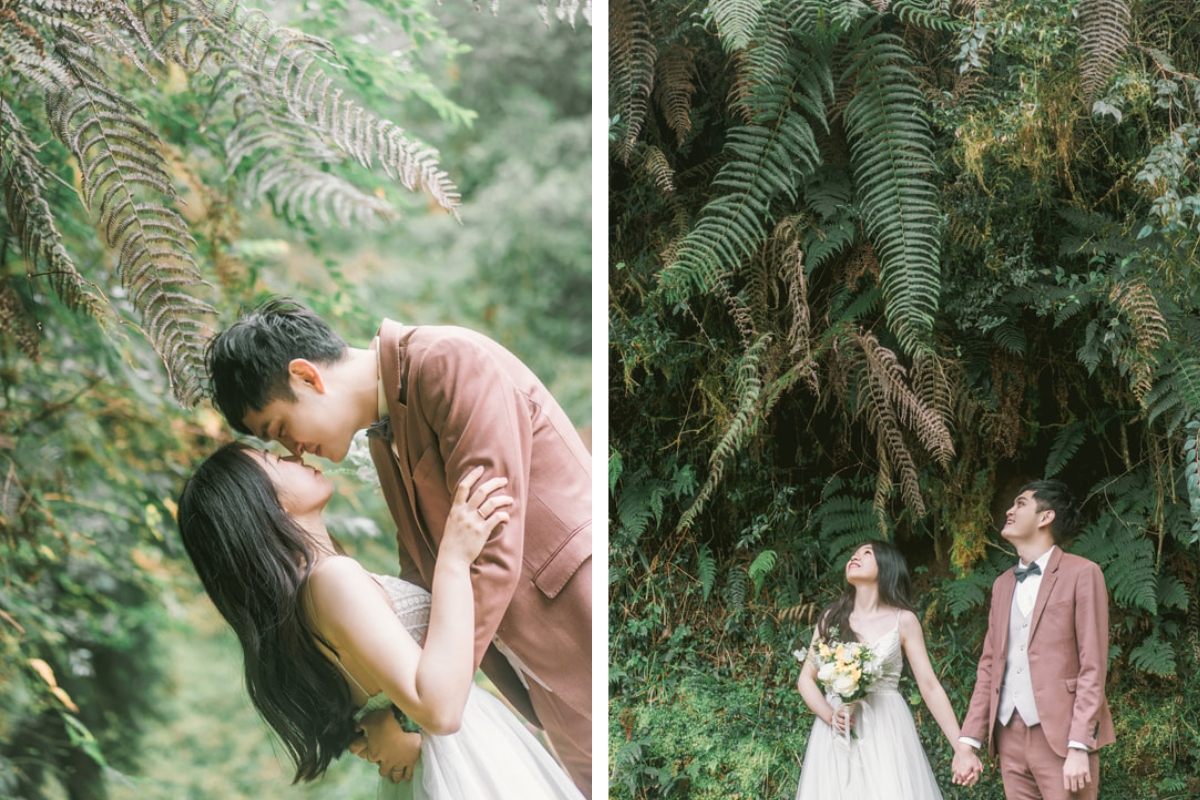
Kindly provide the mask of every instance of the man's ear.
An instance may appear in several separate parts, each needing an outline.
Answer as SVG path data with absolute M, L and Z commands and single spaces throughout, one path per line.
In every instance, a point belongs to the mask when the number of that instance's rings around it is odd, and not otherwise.
M 1041 512 L 1041 518 L 1039 523 L 1039 527 L 1043 526 L 1047 527 L 1051 526 L 1056 516 L 1054 509 L 1050 508 Z
M 289 376 L 294 385 L 297 382 L 309 387 L 319 394 L 325 394 L 325 389 L 321 372 L 317 365 L 305 359 L 297 359 L 291 361 L 288 366 Z

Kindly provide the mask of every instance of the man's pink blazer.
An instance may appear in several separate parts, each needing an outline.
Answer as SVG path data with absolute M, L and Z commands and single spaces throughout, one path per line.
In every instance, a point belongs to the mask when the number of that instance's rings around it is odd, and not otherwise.
M 1074 740 L 1094 750 L 1114 741 L 1113 723 L 1105 694 L 1108 641 L 1108 599 L 1102 572 L 1094 562 L 1056 549 L 1046 566 L 1032 615 L 1028 649 L 1031 681 L 1040 722 L 1050 747 L 1059 757 L 1066 758 L 1069 741 Z M 977 671 L 977 679 L 960 735 L 987 742 L 989 754 L 995 756 L 995 727 L 1005 669 L 1010 615 L 1016 584 L 1014 573 L 1009 568 L 994 581 L 987 631 Z
M 475 600 L 475 661 L 504 694 L 530 721 L 539 722 L 526 692 L 506 660 L 491 644 L 497 633 L 506 646 L 571 709 L 591 719 L 591 572 L 581 568 L 592 556 L 590 455 L 565 413 L 534 374 L 509 351 L 483 335 L 458 327 L 406 326 L 386 319 L 378 330 L 382 379 L 399 459 L 393 458 L 384 441 L 371 439 L 371 451 L 397 531 L 403 578 L 430 587 L 437 553 L 457 482 L 477 464 L 485 467 L 482 481 L 498 475 L 509 478 L 504 492 L 514 498 L 509 521 L 498 528 L 471 569 Z

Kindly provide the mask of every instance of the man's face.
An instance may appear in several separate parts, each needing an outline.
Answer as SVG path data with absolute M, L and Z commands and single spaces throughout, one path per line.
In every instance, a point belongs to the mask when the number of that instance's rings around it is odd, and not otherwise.
M 350 415 L 347 402 L 339 402 L 330 395 L 319 377 L 316 381 L 292 374 L 289 384 L 296 399 L 275 399 L 261 409 L 249 411 L 243 419 L 244 425 L 256 436 L 266 442 L 277 441 L 294 455 L 299 456 L 309 453 L 336 463 L 344 460 L 357 429 Z
M 1041 525 L 1050 522 L 1053 518 L 1053 509 L 1038 510 L 1038 505 L 1032 490 L 1027 490 L 1016 497 L 1011 508 L 1006 513 L 1005 523 L 1000 534 L 1009 541 L 1030 539 Z

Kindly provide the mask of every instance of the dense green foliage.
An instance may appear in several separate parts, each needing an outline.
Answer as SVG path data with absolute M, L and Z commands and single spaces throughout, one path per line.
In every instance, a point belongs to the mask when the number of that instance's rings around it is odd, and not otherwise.
M 240 688 L 240 653 L 196 585 L 174 529 L 173 502 L 191 466 L 230 434 L 207 404 L 189 412 L 176 404 L 163 359 L 144 332 L 123 265 L 80 200 L 79 160 L 44 123 L 41 91 L 12 69 L 10 41 L 43 39 L 54 54 L 52 34 L 120 24 L 102 13 L 125 4 L 109 2 L 20 4 L 23 14 L 50 8 L 77 24 L 18 29 L 9 3 L 0 1 L 0 100 L 17 111 L 34 149 L 16 153 L 8 117 L 0 123 L 5 197 L 28 198 L 31 185 L 44 202 L 0 206 L 0 768 L 0 798 L 213 797 L 222 786 L 232 798 L 282 795 L 290 775 Z M 590 424 L 590 314 L 580 291 L 590 276 L 590 28 L 543 22 L 535 4 L 505 3 L 498 16 L 478 12 L 471 3 L 277 3 L 271 14 L 332 43 L 346 96 L 440 145 L 442 163 L 461 192 L 460 221 L 431 211 L 429 198 L 344 160 L 320 168 L 392 209 L 385 227 L 359 216 L 346 226 L 328 195 L 294 206 L 266 187 L 246 191 L 259 158 L 232 165 L 226 150 L 237 113 L 213 103 L 213 75 L 143 57 L 154 83 L 128 59 L 99 54 L 116 90 L 131 98 L 178 201 L 166 203 L 190 230 L 189 255 L 207 286 L 189 286 L 217 311 L 205 324 L 222 324 L 266 293 L 290 293 L 311 304 L 354 344 L 366 344 L 384 315 L 415 324 L 458 324 L 481 330 L 505 344 L 542 374 L 580 427 Z M 331 512 L 331 527 L 354 546 L 366 547 L 375 569 L 396 569 L 387 511 L 373 484 L 358 481 L 350 464 L 335 472 L 343 495 Z M 354 785 L 361 797 L 374 796 L 370 768 L 353 760 L 307 796 L 328 796 Z M 53 223 L 55 235 L 32 240 L 20 230 L 36 212 Z M 28 182 L 28 158 L 35 158 L 42 181 Z
M 1018 485 L 1033 477 L 1060 476 L 1082 500 L 1083 527 L 1068 549 L 1099 562 L 1109 587 L 1112 625 L 1108 690 L 1119 741 L 1102 752 L 1102 798 L 1190 798 L 1200 792 L 1200 676 L 1200 498 L 1196 441 L 1200 414 L 1200 277 L 1197 273 L 1200 23 L 1190 2 L 879 0 L 716 1 L 704 6 L 615 0 L 610 13 L 610 518 L 610 777 L 614 797 L 790 797 L 813 718 L 794 689 L 800 667 L 790 654 L 808 643 L 815 614 L 840 591 L 842 565 L 854 544 L 879 535 L 898 543 L 910 562 L 933 662 L 961 718 L 972 686 L 991 582 L 1014 558 L 994 532 Z M 921 735 L 948 798 L 968 795 L 949 784 L 950 749 L 906 679 Z M 994 769 L 970 797 L 1001 797 Z

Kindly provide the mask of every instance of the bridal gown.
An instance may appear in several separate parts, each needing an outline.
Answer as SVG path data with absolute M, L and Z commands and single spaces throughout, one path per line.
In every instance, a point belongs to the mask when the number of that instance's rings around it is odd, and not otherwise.
M 858 737 L 847 740 L 819 718 L 814 724 L 803 765 L 796 800 L 941 800 L 942 796 L 918 735 L 908 704 L 897 689 L 903 661 L 898 625 L 870 645 L 885 670 L 866 697 L 858 702 L 854 729 Z M 843 704 L 837 694 L 827 694 L 826 698 L 836 710 Z
M 381 777 L 377 797 L 382 800 L 582 800 L 582 795 L 545 748 L 532 736 L 513 712 L 491 694 L 477 686 L 472 686 L 459 731 L 449 735 L 439 736 L 422 733 L 421 754 L 411 781 L 393 784 Z M 385 590 L 401 622 L 417 642 L 423 644 L 429 621 L 430 594 L 422 588 L 393 576 L 375 575 L 376 579 Z M 380 693 L 371 698 L 357 713 L 356 721 L 366 714 L 392 705 L 386 694 Z

